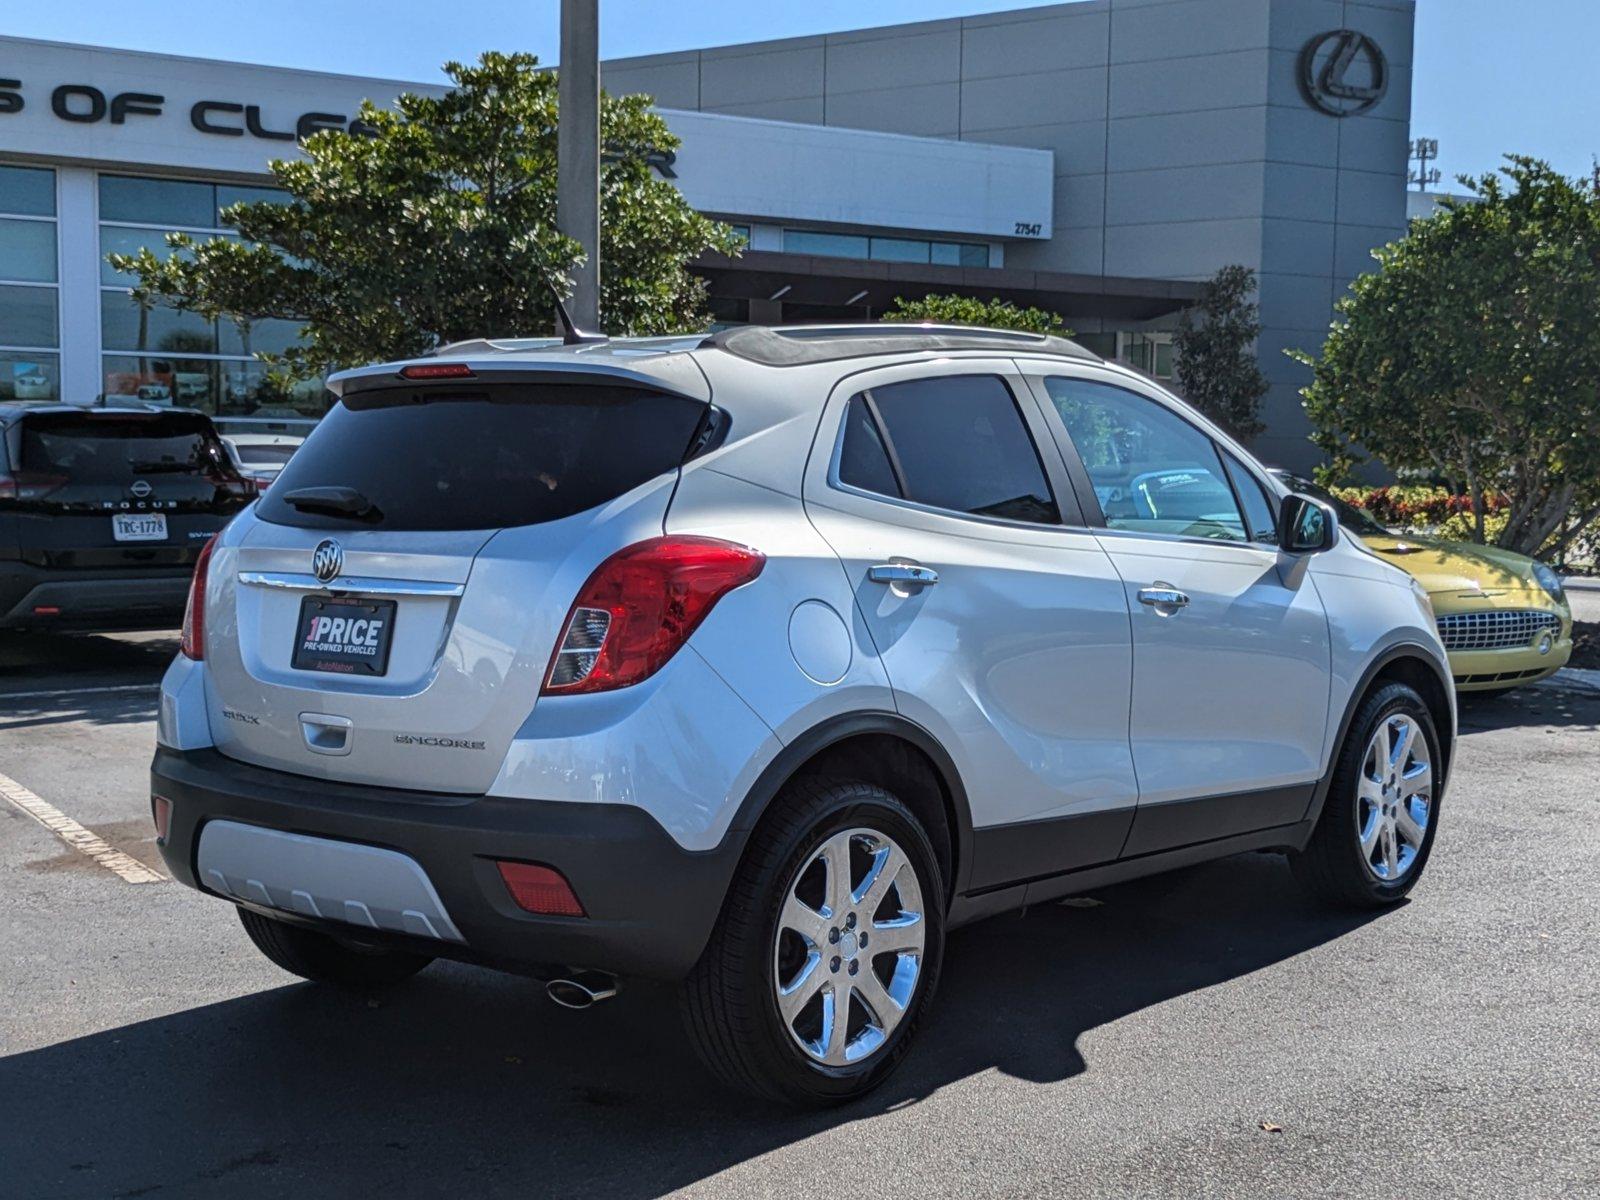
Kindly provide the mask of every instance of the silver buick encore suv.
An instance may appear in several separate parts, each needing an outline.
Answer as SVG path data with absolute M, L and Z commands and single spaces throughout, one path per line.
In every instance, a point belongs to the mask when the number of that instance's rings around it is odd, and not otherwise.
M 1288 493 L 1239 445 L 1151 381 L 1056 338 L 946 326 L 743 328 L 691 339 L 464 342 L 417 361 L 345 371 L 329 382 L 339 401 L 263 497 L 209 544 L 197 570 L 180 655 L 164 679 L 151 799 L 164 856 L 177 879 L 236 904 L 248 936 L 277 965 L 307 978 L 357 986 L 395 984 L 441 956 L 532 974 L 571 1006 L 606 997 L 624 976 L 680 980 L 686 1025 L 711 1068 L 728 1083 L 801 1104 L 847 1100 L 879 1084 L 903 1056 L 934 991 L 948 929 L 1019 906 L 1242 851 L 1285 851 L 1304 883 L 1342 904 L 1389 905 L 1413 888 L 1430 854 L 1456 729 L 1450 675 L 1425 594 L 1309 498 Z

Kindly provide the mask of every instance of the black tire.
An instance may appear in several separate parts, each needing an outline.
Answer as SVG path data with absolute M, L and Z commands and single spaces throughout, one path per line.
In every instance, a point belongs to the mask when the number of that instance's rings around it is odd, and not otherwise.
M 391 986 L 407 980 L 433 961 L 429 956 L 404 952 L 354 946 L 327 934 L 267 917 L 241 906 L 238 911 L 242 925 L 256 947 L 273 963 L 286 971 L 312 981 L 365 990 Z
M 1421 696 L 1408 685 L 1396 682 L 1379 687 L 1363 700 L 1340 747 L 1331 786 L 1316 826 L 1305 848 L 1289 857 L 1296 878 L 1324 901 L 1343 907 L 1370 909 L 1392 905 L 1407 896 L 1426 868 L 1438 826 L 1443 773 L 1438 735 L 1429 710 Z M 1368 745 L 1380 723 L 1398 714 L 1409 716 L 1418 724 L 1426 740 L 1433 773 L 1431 809 L 1420 847 L 1409 869 L 1395 881 L 1385 881 L 1374 874 L 1362 852 L 1358 828 L 1358 786 Z
M 921 822 L 891 792 L 864 782 L 805 779 L 793 782 L 775 802 L 751 836 L 707 948 L 681 990 L 681 1006 L 689 1037 L 712 1072 L 728 1086 L 779 1102 L 816 1107 L 848 1102 L 878 1087 L 902 1061 L 934 991 L 943 957 L 945 888 L 937 857 Z M 890 837 L 902 848 L 916 875 L 926 929 L 920 971 L 908 1005 L 882 1045 L 859 1062 L 835 1067 L 813 1060 L 799 1046 L 779 1015 L 772 979 L 774 947 L 780 911 L 791 883 L 822 843 L 835 834 L 862 826 Z

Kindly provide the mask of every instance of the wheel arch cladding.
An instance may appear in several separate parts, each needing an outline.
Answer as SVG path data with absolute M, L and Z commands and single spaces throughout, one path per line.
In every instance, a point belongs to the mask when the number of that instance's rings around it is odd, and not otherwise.
M 1401 649 L 1386 656 L 1359 695 L 1364 697 L 1388 682 L 1401 682 L 1410 686 L 1419 693 L 1427 706 L 1440 744 L 1441 766 L 1439 786 L 1440 793 L 1449 774 L 1454 746 L 1452 709 L 1448 689 L 1454 685 L 1440 676 L 1437 667 L 1420 654 Z
M 787 784 L 802 777 L 858 780 L 880 786 L 896 795 L 922 822 L 935 849 L 944 876 L 946 903 L 962 891 L 965 871 L 970 862 L 971 818 L 966 791 L 952 760 L 929 732 L 900 715 L 888 713 L 857 713 L 826 720 L 791 741 L 758 778 L 735 820 L 735 829 L 752 830 Z
M 1436 795 L 1441 797 L 1450 772 L 1454 746 L 1454 726 L 1449 689 L 1452 685 L 1447 674 L 1423 647 L 1410 643 L 1402 643 L 1386 649 L 1369 663 L 1351 696 L 1342 715 L 1328 768 L 1318 785 L 1306 817 L 1312 822 L 1318 817 L 1331 787 L 1339 756 L 1357 712 L 1368 697 L 1376 690 L 1390 683 L 1403 683 L 1419 693 L 1427 707 L 1439 741 L 1440 763 Z

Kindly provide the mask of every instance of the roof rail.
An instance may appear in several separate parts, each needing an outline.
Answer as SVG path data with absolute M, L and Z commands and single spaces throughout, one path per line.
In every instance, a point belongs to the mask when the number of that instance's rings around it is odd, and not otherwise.
M 785 366 L 921 350 L 1005 350 L 1047 354 L 1096 362 L 1104 361 L 1068 338 L 1025 331 L 927 323 L 885 322 L 841 325 L 773 326 L 739 326 L 713 333 L 700 344 L 704 348 L 715 348 L 764 365 Z

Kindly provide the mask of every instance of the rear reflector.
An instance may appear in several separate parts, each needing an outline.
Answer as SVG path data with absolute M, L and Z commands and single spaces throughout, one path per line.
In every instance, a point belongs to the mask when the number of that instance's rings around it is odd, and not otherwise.
M 172 803 L 168 798 L 157 795 L 152 795 L 152 812 L 158 843 L 165 843 L 168 836 Z
M 33 609 L 34 615 L 43 616 L 55 616 L 59 615 L 61 610 L 58 606 L 48 605 L 36 605 Z
M 496 865 L 512 899 L 521 908 L 534 914 L 579 917 L 587 915 L 567 881 L 558 871 L 546 865 L 496 860 Z
M 435 363 L 431 364 L 415 364 L 404 367 L 400 372 L 402 378 L 415 380 L 424 379 L 453 378 L 473 377 L 473 372 L 470 367 L 463 363 Z

